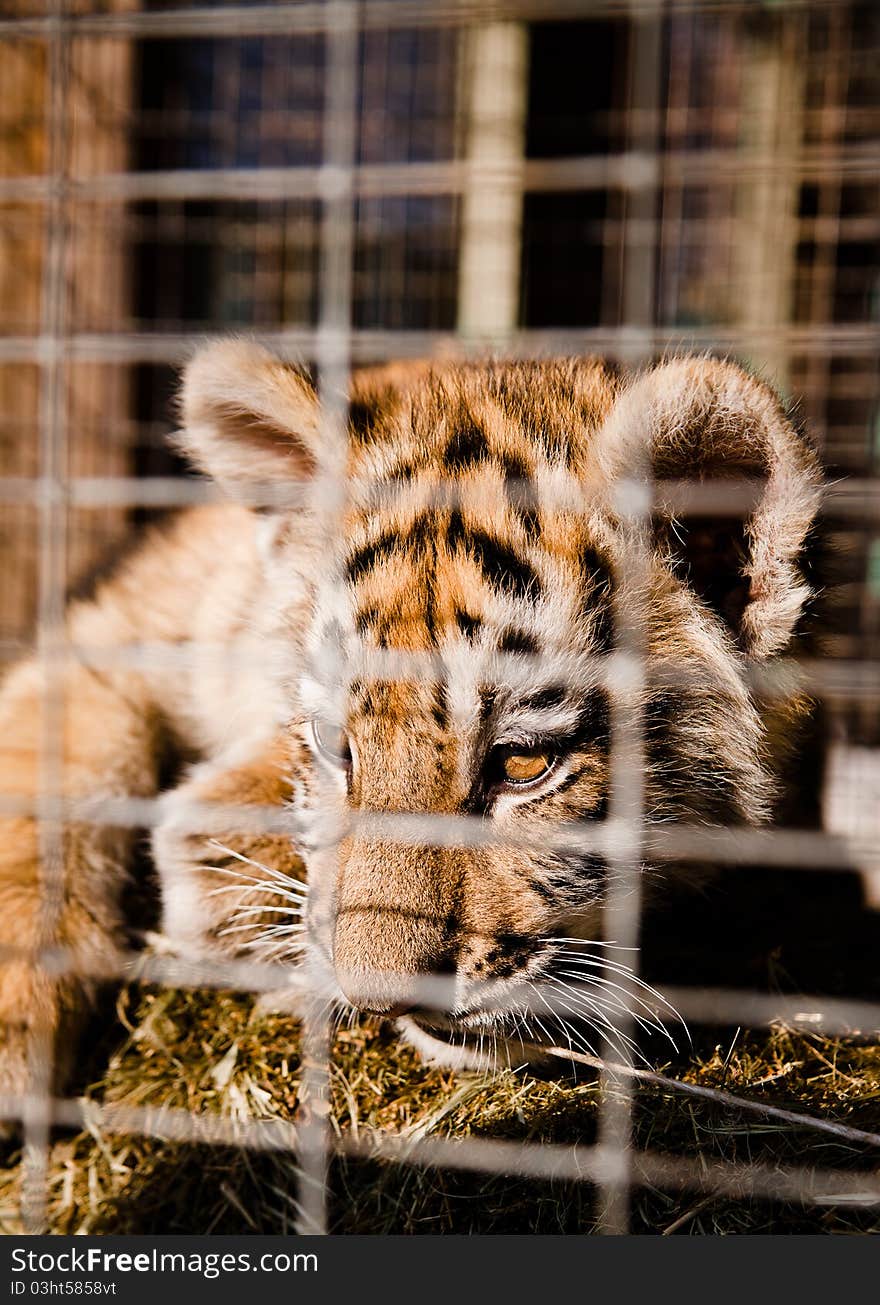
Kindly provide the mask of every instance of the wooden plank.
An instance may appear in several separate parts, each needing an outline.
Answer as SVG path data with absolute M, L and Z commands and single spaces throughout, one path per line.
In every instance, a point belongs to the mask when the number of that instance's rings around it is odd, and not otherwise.
M 133 80 L 131 41 L 91 36 L 70 42 L 68 168 L 72 176 L 85 176 L 126 169 Z M 118 331 L 126 325 L 129 300 L 127 253 L 120 233 L 121 205 L 104 204 L 91 211 L 70 211 L 66 264 L 72 329 Z M 132 467 L 128 440 L 130 405 L 127 371 L 115 366 L 78 363 L 67 370 L 67 395 L 70 448 L 68 475 L 127 475 Z M 48 95 L 46 50 L 43 41 L 0 41 L 0 176 L 41 175 L 46 169 L 46 106 Z M 38 332 L 44 260 L 44 209 L 37 203 L 0 206 L 0 333 Z M 36 522 L 33 508 L 16 507 L 4 512 L 0 527 L 0 549 L 7 560 L 0 583 L 0 634 L 4 639 L 29 637 L 33 629 L 37 588 Z M 0 473 L 27 477 L 39 474 L 38 404 L 39 367 L 10 363 L 0 368 Z M 105 548 L 125 531 L 126 515 L 120 508 L 72 516 L 68 553 L 71 580 L 92 567 Z M 115 0 L 115 10 L 132 9 L 134 0 Z M 23 0 L 13 0 L 13 7 L 23 11 Z

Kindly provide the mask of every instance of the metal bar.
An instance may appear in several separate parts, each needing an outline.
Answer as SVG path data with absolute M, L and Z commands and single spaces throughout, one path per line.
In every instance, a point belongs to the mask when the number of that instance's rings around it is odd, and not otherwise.
M 647 685 L 647 609 L 620 601 L 622 577 L 619 573 L 613 601 L 614 643 L 619 660 L 628 673 L 618 691 L 610 696 L 609 820 L 620 827 L 621 844 L 608 858 L 609 871 L 602 916 L 603 937 L 615 940 L 609 956 L 624 964 L 637 959 L 642 920 L 642 861 L 646 820 L 644 704 Z M 599 1232 L 623 1236 L 629 1232 L 634 1099 L 632 1082 L 625 1071 L 631 1067 L 630 1041 L 635 1025 L 629 995 L 615 1024 L 620 1036 L 613 1048 L 624 1061 L 623 1075 L 606 1062 L 599 1075 L 602 1089 L 598 1130 L 600 1146 L 614 1159 L 599 1191 L 597 1220 Z M 625 325 L 649 330 L 656 319 L 657 233 L 656 194 L 649 188 L 626 196 L 623 259 L 622 318 Z M 658 114 L 662 101 L 661 61 L 662 39 L 660 3 L 644 8 L 632 5 L 629 104 L 631 117 L 629 144 L 649 154 L 656 153 Z M 625 549 L 621 566 L 634 594 L 648 594 L 651 565 L 651 537 L 652 469 L 646 452 L 627 471 L 632 478 L 613 499 L 623 527 Z M 633 362 L 649 362 L 643 350 L 634 351 Z M 639 224 L 638 234 L 630 224 L 633 220 Z
M 803 870 L 837 870 L 851 872 L 877 869 L 878 849 L 872 840 L 801 830 L 717 827 L 666 824 L 645 827 L 644 850 L 649 859 L 663 862 L 776 867 Z M 476 817 L 405 812 L 351 813 L 344 832 L 409 845 L 433 844 L 439 847 L 530 847 L 534 841 L 510 831 L 500 832 Z M 295 838 L 298 828 L 290 812 L 279 807 L 195 802 L 175 809 L 176 824 L 192 833 L 220 834 L 231 829 L 239 833 L 278 833 Z M 167 819 L 167 808 L 161 798 L 124 797 L 77 799 L 56 796 L 42 805 L 55 821 L 121 828 L 156 828 Z M 549 822 L 542 837 L 548 847 L 620 859 L 628 854 L 633 842 L 627 823 L 610 819 L 600 822 Z M 42 808 L 36 799 L 0 793 L 0 817 L 37 816 Z
M 133 37 L 141 39 L 180 37 L 235 37 L 269 35 L 287 36 L 315 34 L 331 30 L 327 3 L 279 3 L 275 5 L 200 7 L 159 12 L 144 11 L 114 14 L 84 14 L 70 20 L 74 35 Z M 536 21 L 549 17 L 545 0 L 362 0 L 359 22 L 363 30 L 461 26 L 477 21 L 508 19 Z M 553 0 L 552 20 L 566 21 L 627 16 L 654 7 L 654 0 Z M 0 21 L 0 39 L 31 39 L 45 37 L 50 30 L 47 18 L 35 17 Z M 716 14 L 742 11 L 742 0 L 669 0 L 670 11 Z M 840 0 L 782 0 L 787 8 L 814 8 L 834 5 Z
M 653 1000 L 652 1010 L 659 1019 L 669 1021 L 674 1013 L 694 1024 L 735 1026 L 743 1023 L 751 1029 L 778 1026 L 821 1035 L 873 1040 L 880 1036 L 880 1003 L 816 994 L 766 994 L 744 990 L 669 986 L 664 988 L 664 1001 Z M 163 952 L 120 952 L 113 963 L 84 964 L 81 957 L 57 945 L 40 951 L 35 959 L 46 972 L 58 977 L 69 975 L 98 980 L 191 989 L 230 989 L 255 995 L 294 991 L 304 1005 L 311 995 L 307 978 L 287 965 L 251 959 L 192 959 Z M 441 976 L 399 976 L 399 985 L 409 998 L 435 1010 L 448 1010 L 456 1001 L 455 980 Z M 550 985 L 538 985 L 533 994 L 522 998 L 522 1008 L 545 1014 L 548 1005 L 565 1009 Z M 0 948 L 0 960 L 34 958 L 29 950 L 11 945 Z
M 749 1028 L 781 1026 L 828 1037 L 846 1037 L 876 1039 L 880 1034 L 880 1006 L 869 1002 L 817 995 L 783 994 L 765 994 L 746 990 L 730 989 L 689 988 L 670 985 L 663 993 L 685 1019 L 697 1024 L 744 1026 Z
M 820 698 L 874 702 L 880 695 L 880 663 L 847 659 L 781 658 L 766 666 L 759 663 L 743 668 L 743 680 L 764 698 L 790 697 L 794 692 L 809 693 Z M 103 670 L 166 671 L 172 669 L 198 672 L 207 662 L 227 670 L 254 666 L 253 651 L 243 655 L 237 646 L 197 641 L 174 643 L 138 643 L 91 645 L 69 640 L 64 651 L 67 662 Z M 366 678 L 422 678 L 432 683 L 445 674 L 435 653 L 389 649 L 365 649 L 357 664 L 357 675 Z M 537 666 L 544 672 L 544 679 L 554 675 L 558 664 L 560 680 L 567 677 L 566 663 L 553 660 L 566 650 L 550 646 L 540 655 L 496 653 L 491 670 L 497 684 L 517 688 L 527 687 Z M 580 659 L 579 668 L 584 677 L 590 676 L 613 692 L 628 679 L 628 667 L 617 656 L 601 654 Z M 653 668 L 650 682 L 653 687 L 684 687 L 703 681 L 702 672 L 683 664 Z M 0 660 L 19 659 L 30 650 L 25 641 L 0 641 Z
M 403 501 L 411 507 L 445 509 L 459 506 L 466 491 L 460 485 L 448 483 L 417 489 L 391 481 L 384 487 L 346 480 L 343 474 L 333 484 L 296 481 L 258 484 L 242 489 L 237 499 L 249 506 L 291 510 L 306 506 L 325 513 L 335 511 L 340 485 L 345 484 L 354 496 L 368 489 L 375 508 L 397 506 Z M 64 483 L 65 502 L 79 510 L 97 510 L 107 507 L 178 508 L 230 501 L 229 496 L 213 482 L 193 477 L 157 477 L 69 476 Z M 640 500 L 644 493 L 651 494 L 651 504 L 676 517 L 685 518 L 691 515 L 736 516 L 749 514 L 759 503 L 766 482 L 720 478 L 712 480 L 660 480 L 634 488 Z M 876 480 L 854 477 L 824 483 L 818 511 L 834 519 L 856 518 L 868 522 L 880 519 L 880 485 Z M 589 513 L 608 499 L 599 489 L 585 484 L 583 488 L 553 487 L 542 494 L 540 505 L 544 510 Z M 39 477 L 0 477 L 0 503 L 42 505 L 47 490 Z M 509 493 L 526 495 L 530 488 L 527 482 L 507 481 Z M 618 485 L 614 500 L 619 504 L 628 491 Z
M 415 1138 L 361 1129 L 358 1138 L 346 1133 L 335 1144 L 336 1153 L 355 1158 L 553 1181 L 604 1183 L 616 1172 L 617 1159 L 601 1146 L 533 1144 L 474 1137 L 458 1140 L 434 1136 Z M 825 1168 L 784 1168 L 753 1162 L 745 1164 L 668 1155 L 651 1150 L 633 1153 L 631 1183 L 674 1191 L 699 1191 L 741 1200 L 767 1199 L 819 1205 L 874 1206 L 880 1203 L 880 1173 L 876 1170 L 854 1173 Z M 47 1103 L 46 1122 L 70 1127 L 84 1127 L 93 1132 L 157 1138 L 166 1141 L 295 1153 L 298 1143 L 296 1126 L 280 1119 L 243 1121 L 220 1115 L 194 1114 L 180 1109 L 129 1106 L 60 1099 Z M 0 1099 L 0 1115 L 15 1118 L 20 1112 L 20 1101 Z
M 511 357 L 594 351 L 641 362 L 671 347 L 768 350 L 815 361 L 826 374 L 830 359 L 875 356 L 880 327 L 867 323 L 673 330 L 655 325 L 654 257 L 660 241 L 653 204 L 672 187 L 784 176 L 790 181 L 874 183 L 877 163 L 874 143 L 796 149 L 782 168 L 751 150 L 660 150 L 659 17 L 677 13 L 743 13 L 741 0 L 556 0 L 550 13 L 544 0 L 354 0 L 74 16 L 57 0 L 49 17 L 0 22 L 0 39 L 46 40 L 50 58 L 49 159 L 46 175 L 0 178 L 0 203 L 44 205 L 47 232 L 41 332 L 0 338 L 0 363 L 36 362 L 41 368 L 41 475 L 0 480 L 0 502 L 33 505 L 40 518 L 41 571 L 38 657 L 46 676 L 41 784 L 33 800 L 0 793 L 0 814 L 29 814 L 39 819 L 46 891 L 39 948 L 28 957 L 49 977 L 89 970 L 56 943 L 65 824 L 73 822 L 152 828 L 167 818 L 163 799 L 68 800 L 63 787 L 63 675 L 71 660 L 96 667 L 192 670 L 211 658 L 234 667 L 241 655 L 234 647 L 141 645 L 92 649 L 64 643 L 65 515 L 112 506 L 183 507 L 216 500 L 216 489 L 202 481 L 67 476 L 63 381 L 72 363 L 180 362 L 205 338 L 200 333 L 71 333 L 66 307 L 65 254 L 75 204 L 201 199 L 240 202 L 317 199 L 322 206 L 319 322 L 314 329 L 265 331 L 258 336 L 284 354 L 317 361 L 326 448 L 341 444 L 351 363 L 436 352 L 446 357 L 477 357 L 498 331 L 477 326 L 465 341 L 443 332 L 354 331 L 351 322 L 356 198 L 469 194 L 477 181 L 515 198 L 525 191 L 622 190 L 626 201 L 625 324 L 619 328 L 513 332 L 504 349 Z M 465 161 L 357 166 L 357 31 L 619 15 L 633 20 L 636 83 L 646 103 L 633 116 L 628 150 L 612 155 L 473 167 Z M 626 1232 L 630 1188 L 637 1185 L 824 1204 L 880 1204 L 880 1175 L 734 1165 L 640 1152 L 633 1147 L 632 1066 L 606 1067 L 598 1147 L 568 1147 L 364 1133 L 335 1140 L 328 1128 L 330 1032 L 327 1011 L 307 1006 L 303 1040 L 304 1078 L 299 1119 L 239 1122 L 216 1116 L 56 1101 L 50 1097 L 48 1042 L 38 1057 L 30 1091 L 0 1107 L 26 1125 L 24 1214 L 31 1232 L 45 1228 L 49 1129 L 54 1122 L 172 1139 L 296 1152 L 301 1163 L 301 1232 L 327 1232 L 327 1166 L 333 1152 L 403 1163 L 592 1182 L 603 1193 L 602 1230 Z M 71 180 L 65 169 L 65 93 L 71 40 L 98 35 L 154 39 L 326 33 L 324 164 L 316 168 L 260 168 L 113 173 Z M 879 870 L 880 850 L 871 840 L 842 839 L 819 831 L 651 825 L 643 810 L 644 739 L 639 705 L 651 671 L 644 658 L 643 614 L 616 613 L 617 652 L 583 666 L 618 697 L 612 711 L 612 816 L 602 823 L 547 825 L 547 846 L 596 852 L 612 866 L 606 935 L 626 945 L 637 943 L 644 860 L 753 864 L 800 870 Z M 711 1023 L 786 1024 L 824 1034 L 879 1035 L 880 1008 L 867 1002 L 678 987 L 667 994 L 689 1019 Z M 632 482 L 617 503 L 632 532 L 629 566 L 645 567 L 648 541 L 640 536 L 653 502 L 676 515 L 744 512 L 754 507 L 756 486 Z M 231 986 L 259 993 L 291 984 L 287 967 L 130 955 L 99 976 L 179 986 Z M 875 703 L 880 697 L 880 667 L 876 663 L 809 659 L 743 668 L 744 679 L 759 693 L 786 694 L 795 686 L 826 696 Z M 365 831 L 391 841 L 452 847 L 518 846 L 516 839 L 472 818 L 403 812 L 354 814 L 342 833 Z M 195 832 L 235 830 L 298 836 L 291 812 L 273 807 L 193 803 L 179 818 Z M 328 465 L 315 484 L 255 491 L 254 502 L 321 509 L 318 527 L 332 546 L 346 495 L 358 490 Z M 864 478 L 828 486 L 822 510 L 832 518 L 880 523 L 880 491 Z M 382 650 L 359 666 L 341 666 L 339 695 L 354 673 L 439 675 L 437 658 Z M 529 669 L 531 659 L 500 659 L 497 674 L 512 683 Z M 430 979 L 423 999 L 449 1007 L 449 983 Z M 792 0 L 787 9 L 807 11 L 836 0 Z M 443 486 L 436 505 L 452 503 L 456 488 Z M 684 665 L 668 673 L 684 684 L 692 672 Z
M 330 560 L 339 555 L 338 543 L 348 492 L 345 471 L 350 380 L 355 226 L 353 175 L 358 153 L 358 99 L 360 90 L 359 33 L 359 5 L 349 0 L 330 0 L 325 9 L 328 23 L 325 53 L 323 123 L 323 174 L 334 179 L 323 195 L 320 246 L 321 270 L 316 354 L 323 462 L 314 493 L 332 500 L 317 524 L 325 553 Z M 299 1111 L 302 1121 L 298 1151 L 299 1233 L 327 1234 L 327 1189 L 332 1140 L 330 1125 L 330 1066 L 333 1028 L 332 1007 L 320 1000 L 307 1003 L 302 1030 L 302 1078 L 299 1094 Z M 322 775 L 319 782 L 326 783 L 330 800 L 330 779 Z M 341 684 L 335 696 L 342 698 L 346 690 Z M 341 587 L 341 573 L 333 579 Z
M 752 332 L 726 326 L 662 327 L 594 327 L 563 329 L 530 329 L 517 331 L 504 346 L 507 358 L 542 358 L 551 354 L 566 355 L 600 353 L 614 359 L 630 359 L 635 355 L 650 356 L 681 350 L 747 351 L 782 342 L 793 355 L 808 357 L 824 352 L 848 359 L 858 356 L 874 357 L 880 345 L 880 327 L 872 323 L 828 323 L 821 327 L 790 326 Z M 142 363 L 183 364 L 206 339 L 208 332 L 132 332 L 126 333 L 71 332 L 66 343 L 69 362 Z M 353 363 L 374 363 L 382 360 L 432 356 L 452 361 L 484 357 L 484 342 L 477 337 L 466 341 L 446 331 L 396 331 L 353 329 L 350 336 Z M 318 344 L 316 328 L 284 328 L 248 331 L 250 337 L 294 361 L 313 357 Z M 42 363 L 50 347 L 36 335 L 0 335 L 0 363 Z
M 55 186 L 46 210 L 42 278 L 41 339 L 45 355 L 41 368 L 39 402 L 40 493 L 37 658 L 41 679 L 38 787 L 35 813 L 38 825 L 40 899 L 33 925 L 37 950 L 55 944 L 63 912 L 65 835 L 54 801 L 64 785 L 64 676 L 66 627 L 67 443 L 65 339 L 68 327 L 67 257 L 68 235 L 66 180 L 68 170 L 70 53 L 64 24 L 65 0 L 54 0 L 49 21 L 46 79 L 46 134 L 48 162 Z M 30 1095 L 38 1104 L 33 1113 L 24 1114 L 24 1150 L 21 1203 L 24 1228 L 31 1233 L 46 1232 L 50 1141 L 46 1115 L 54 1072 L 54 1019 L 50 1014 L 42 1027 L 32 1027 L 29 1060 Z M 32 970 L 33 985 L 42 987 L 47 978 L 35 964 Z
M 494 192 L 556 192 L 618 189 L 635 193 L 655 191 L 662 173 L 666 183 L 682 185 L 788 176 L 806 181 L 826 179 L 829 175 L 844 181 L 875 182 L 877 166 L 874 147 L 858 142 L 836 151 L 808 146 L 781 164 L 770 163 L 764 154 L 746 150 L 692 150 L 664 152 L 645 148 L 601 155 L 552 159 L 524 159 L 518 162 L 470 159 L 359 165 L 353 169 L 352 187 L 358 198 L 469 194 L 476 185 Z M 70 200 L 83 203 L 189 200 L 240 202 L 322 199 L 332 194 L 337 174 L 326 166 L 179 169 L 100 174 L 70 179 Z M 0 178 L 0 203 L 39 203 L 49 201 L 54 182 L 51 173 Z

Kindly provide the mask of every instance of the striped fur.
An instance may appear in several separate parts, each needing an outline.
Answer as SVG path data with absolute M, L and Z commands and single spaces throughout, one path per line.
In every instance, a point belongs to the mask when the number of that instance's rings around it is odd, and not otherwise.
M 620 687 L 606 672 L 621 630 L 643 641 L 648 676 L 629 696 L 645 727 L 645 810 L 647 820 L 758 823 L 769 818 L 775 789 L 769 722 L 749 693 L 743 671 L 786 646 L 808 593 L 796 563 L 816 507 L 818 475 L 814 459 L 767 388 L 730 363 L 682 358 L 637 376 L 623 376 L 597 359 L 467 365 L 400 364 L 356 375 L 346 440 L 336 442 L 305 376 L 245 342 L 229 342 L 203 350 L 186 371 L 180 444 L 199 468 L 218 479 L 233 499 L 302 487 L 307 502 L 258 514 L 238 505 L 187 514 L 166 538 L 151 541 L 90 603 L 71 611 L 71 633 L 100 640 L 200 640 L 241 654 L 233 665 L 198 664 L 191 673 L 115 671 L 105 679 L 93 729 L 79 733 L 75 791 L 152 791 L 158 746 L 136 733 L 144 720 L 201 758 L 167 799 L 167 818 L 153 836 L 168 935 L 189 955 L 253 955 L 295 964 L 328 999 L 398 1016 L 403 1030 L 426 1053 L 453 1063 L 483 1061 L 485 1042 L 507 1057 L 520 1037 L 553 1036 L 566 1019 L 557 1011 L 538 1023 L 527 1012 L 538 985 L 561 983 L 566 964 L 590 968 L 588 941 L 599 943 L 607 867 L 590 848 L 553 846 L 547 832 L 560 821 L 595 830 L 608 813 L 611 728 Z M 747 520 L 689 532 L 666 515 L 632 521 L 620 505 L 621 483 L 652 471 L 661 477 L 753 477 L 758 503 Z M 104 915 L 81 926 L 80 951 L 104 954 L 119 942 L 118 883 L 125 851 L 82 838 L 68 869 L 71 896 L 89 865 Z M 191 800 L 289 805 L 296 841 L 223 832 L 214 843 L 191 832 L 184 817 Z M 400 814 L 467 817 L 480 845 L 460 847 L 418 831 L 402 836 L 384 823 Z M 39 873 L 31 855 L 0 869 L 0 885 L 26 915 Z M 109 713 L 122 721 L 123 703 L 131 725 L 97 779 L 90 759 Z M 420 976 L 440 975 L 451 985 L 452 1013 L 433 1015 L 410 989 Z M 10 678 L 0 698 L 0 725 L 40 690 L 31 667 Z M 60 1008 L 77 1004 L 75 987 L 42 988 L 36 1026 L 57 1027 Z M 66 687 L 82 712 L 94 690 L 82 676 Z M 328 492 L 344 475 L 348 487 L 327 518 Z M 25 991 L 9 981 L 6 1009 Z

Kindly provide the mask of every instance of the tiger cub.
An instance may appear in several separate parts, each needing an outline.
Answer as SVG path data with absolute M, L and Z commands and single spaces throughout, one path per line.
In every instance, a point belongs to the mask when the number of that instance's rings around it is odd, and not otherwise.
M 1 849 L 0 1090 L 25 1089 L 29 1049 L 56 1041 L 62 1075 L 73 1024 L 102 977 L 126 965 L 126 925 L 121 904 L 134 834 L 114 823 L 115 799 L 154 797 L 169 749 L 188 760 L 181 782 L 163 796 L 152 836 L 167 938 L 186 957 L 268 962 L 326 1000 L 390 1016 L 425 1055 L 453 1064 L 484 1063 L 487 1050 L 569 1036 L 577 1020 L 612 1031 L 625 982 L 621 963 L 601 964 L 601 916 L 611 865 L 601 843 L 611 796 L 612 721 L 622 700 L 643 728 L 642 810 L 645 822 L 762 823 L 772 814 L 779 715 L 803 709 L 797 698 L 767 713 L 750 691 L 749 668 L 784 651 L 809 593 L 798 562 L 820 495 L 817 461 L 768 387 L 731 362 L 684 357 L 626 376 L 596 358 L 456 365 L 400 364 L 354 375 L 343 439 L 303 372 L 247 341 L 210 344 L 185 369 L 179 445 L 227 501 L 188 511 L 147 539 L 88 600 L 69 607 L 63 675 L 63 857 L 43 872 L 36 811 L 46 682 L 38 659 L 15 666 L 0 693 L 0 789 L 8 803 Z M 680 477 L 754 487 L 749 510 L 678 521 L 663 486 Z M 272 815 L 260 824 L 211 811 L 216 804 Z M 535 1006 L 552 984 L 588 997 Z M 625 674 L 633 648 L 644 653 L 644 675 Z M 425 1000 L 421 983 L 443 982 L 444 1001 Z M 646 476 L 659 482 L 653 504 L 643 490 Z

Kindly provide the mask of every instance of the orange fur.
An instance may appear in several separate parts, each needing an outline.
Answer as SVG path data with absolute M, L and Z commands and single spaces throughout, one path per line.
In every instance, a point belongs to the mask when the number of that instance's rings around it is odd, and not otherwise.
M 90 602 L 71 607 L 67 635 L 91 655 L 64 667 L 63 797 L 73 803 L 154 794 L 167 748 L 198 759 L 168 799 L 152 845 L 163 883 L 167 933 L 190 955 L 267 955 L 301 964 L 328 995 L 379 1011 L 398 1008 L 398 979 L 441 971 L 457 978 L 462 1032 L 488 1027 L 481 990 L 512 1003 L 550 965 L 561 933 L 597 936 L 604 872 L 595 859 L 548 851 L 545 832 L 553 822 L 601 820 L 608 791 L 607 697 L 597 665 L 608 651 L 613 617 L 642 612 L 650 678 L 639 704 L 645 715 L 647 818 L 758 822 L 767 818 L 773 787 L 767 728 L 743 678 L 746 662 L 783 649 L 808 593 L 796 563 L 817 502 L 816 462 L 767 388 L 730 363 L 690 358 L 626 379 L 595 359 L 463 366 L 395 365 L 354 378 L 351 435 L 344 448 L 328 447 L 315 395 L 302 373 L 239 341 L 210 346 L 189 366 L 180 446 L 236 500 L 275 486 L 318 490 L 342 468 L 350 480 L 339 533 L 329 539 L 318 500 L 261 517 L 234 503 L 185 513 L 168 531 L 155 533 Z M 125 928 L 119 905 L 131 836 L 80 813 L 65 827 L 61 898 L 55 919 L 49 919 L 36 822 L 28 813 L 5 820 L 0 859 L 0 941 L 9 951 L 0 975 L 0 1089 L 18 1091 L 26 1084 L 28 1047 L 59 1034 L 124 948 Z M 761 476 L 758 503 L 732 552 L 724 525 L 710 528 L 707 568 L 660 519 L 655 543 L 640 560 L 614 497 L 620 478 L 650 466 L 658 477 Z M 33 660 L 13 669 L 0 693 L 0 790 L 30 803 L 38 795 L 43 673 Z M 401 812 L 472 816 L 498 830 L 498 846 L 441 848 L 346 829 L 350 816 Z M 293 807 L 303 841 L 221 831 L 216 844 L 193 833 L 185 812 L 192 801 Z M 310 932 L 283 952 L 270 931 L 280 874 L 296 893 L 307 863 Z M 498 756 L 539 746 L 554 762 L 533 786 L 519 788 L 499 777 Z M 369 656 L 394 650 L 428 655 L 435 669 L 421 680 L 370 671 Z M 347 734 L 349 754 L 327 764 L 315 756 L 314 722 Z M 35 963 L 45 946 L 68 948 L 71 974 L 55 980 Z M 409 1021 L 409 1032 L 430 1052 L 445 1053 L 435 1024 Z M 133 643 L 148 647 L 140 665 L 113 664 Z M 670 690 L 663 677 L 685 667 L 687 689 Z M 333 656 L 342 650 L 352 672 L 334 679 Z

